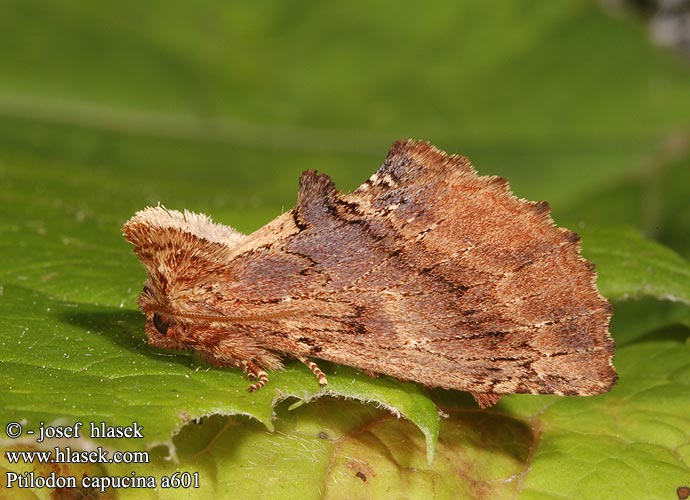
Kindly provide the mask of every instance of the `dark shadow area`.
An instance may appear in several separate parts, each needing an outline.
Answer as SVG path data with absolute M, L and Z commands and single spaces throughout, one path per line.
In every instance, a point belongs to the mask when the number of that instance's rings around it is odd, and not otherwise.
M 449 426 L 458 428 L 453 433 L 461 433 L 463 441 L 467 441 L 477 446 L 485 448 L 489 451 L 493 449 L 507 454 L 519 462 L 524 463 L 529 459 L 529 453 L 534 442 L 537 438 L 532 429 L 524 420 L 514 417 L 506 410 L 501 408 L 500 412 L 490 409 L 480 409 L 472 396 L 468 393 L 437 388 L 430 391 L 433 402 L 449 417 L 442 419 L 442 429 Z M 441 437 L 448 431 L 442 430 Z
M 60 321 L 101 336 L 108 338 L 114 345 L 137 354 L 157 359 L 165 358 L 166 362 L 175 363 L 190 366 L 195 363 L 189 353 L 183 353 L 158 349 L 149 345 L 147 341 L 144 327 L 145 323 L 144 317 L 139 310 L 130 310 L 90 304 L 78 304 L 78 308 L 70 307 L 58 308 L 56 314 Z
M 684 343 L 690 336 L 690 308 L 685 304 L 677 302 L 665 301 L 649 298 L 614 301 L 614 311 L 611 322 L 611 331 L 617 347 L 644 342 L 663 340 L 673 340 Z
M 506 455 L 522 464 L 527 464 L 531 459 L 531 454 L 536 442 L 539 438 L 525 421 L 517 419 L 503 413 L 498 413 L 490 411 L 469 411 L 455 410 L 450 412 L 449 417 L 441 422 L 441 430 L 438 444 L 443 445 L 446 440 L 457 441 L 488 454 L 492 453 L 498 453 Z
M 690 328 L 683 325 L 674 325 L 651 331 L 643 335 L 636 340 L 634 344 L 649 342 L 670 341 L 674 341 L 683 344 L 687 342 L 688 338 L 690 338 Z
M 59 307 L 55 314 L 61 322 L 72 325 L 95 334 L 105 336 L 118 346 L 126 349 L 140 351 L 133 347 L 145 340 L 144 325 L 144 319 L 140 312 L 135 310 L 128 310 L 90 304 L 78 303 L 76 311 L 72 303 L 69 307 Z
M 36 290 L 12 284 L 3 285 L 0 313 L 8 319 L 7 328 L 13 323 L 30 325 L 27 328 L 31 335 L 41 331 L 47 332 L 55 329 L 50 324 L 59 323 L 73 326 L 91 336 L 99 336 L 105 338 L 118 348 L 149 357 L 158 359 L 165 357 L 166 361 L 186 365 L 192 365 L 189 355 L 158 350 L 148 345 L 144 328 L 144 317 L 140 311 L 57 299 Z M 48 338 L 39 338 L 39 342 L 34 349 L 35 353 L 39 353 L 41 348 L 54 348 L 56 347 L 42 347 L 43 342 L 49 342 Z M 39 329 L 33 326 L 34 321 L 42 325 Z

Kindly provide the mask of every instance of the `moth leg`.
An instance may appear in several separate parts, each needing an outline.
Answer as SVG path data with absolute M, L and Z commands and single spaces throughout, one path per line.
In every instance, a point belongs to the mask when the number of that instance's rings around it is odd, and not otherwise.
M 323 386 L 327 385 L 328 383 L 326 376 L 323 372 L 317 365 L 317 364 L 310 360 L 304 357 L 297 358 L 308 367 L 316 377 L 320 385 Z
M 268 373 L 256 364 L 256 363 L 249 361 L 242 364 L 247 374 L 247 378 L 250 380 L 256 380 L 258 381 L 248 387 L 248 392 L 253 392 L 260 389 L 265 386 L 268 382 Z

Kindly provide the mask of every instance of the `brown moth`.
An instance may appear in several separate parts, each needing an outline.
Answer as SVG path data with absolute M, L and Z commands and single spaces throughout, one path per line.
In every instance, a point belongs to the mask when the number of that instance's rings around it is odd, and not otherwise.
M 297 206 L 251 234 L 244 235 L 201 214 L 146 207 L 125 224 L 122 232 L 146 267 L 148 277 L 138 303 L 146 316 L 146 332 L 153 347 L 199 351 L 208 363 L 242 368 L 255 383 L 248 388 L 252 392 L 268 383 L 267 370 L 279 369 L 286 358 L 296 358 L 309 366 L 323 386 L 328 381 L 311 357 L 357 368 L 368 374 L 384 374 L 434 387 L 469 391 L 483 408 L 495 404 L 502 394 L 519 393 L 574 395 L 593 395 L 609 391 L 617 378 L 612 362 L 615 347 L 608 330 L 612 307 L 597 291 L 594 267 L 579 255 L 579 237 L 569 230 L 555 227 L 547 203 L 516 199 L 504 178 L 478 176 L 465 157 L 448 155 L 423 142 L 405 141 L 394 143 L 382 167 L 350 195 L 338 192 L 329 176 L 308 170 L 301 175 Z

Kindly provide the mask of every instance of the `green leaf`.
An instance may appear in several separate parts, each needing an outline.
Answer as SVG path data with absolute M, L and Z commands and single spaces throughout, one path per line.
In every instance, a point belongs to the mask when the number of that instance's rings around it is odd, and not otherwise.
M 583 254 L 598 266 L 599 286 L 602 293 L 612 300 L 635 299 L 649 297 L 683 303 L 690 306 L 690 263 L 668 248 L 641 236 L 638 231 L 631 228 L 606 227 L 608 228 L 588 228 L 579 232 L 586 241 Z
M 677 342 L 663 341 L 639 343 L 620 349 L 616 360 L 622 382 L 608 395 L 584 398 L 514 396 L 504 399 L 496 408 L 481 412 L 455 393 L 436 390 L 435 397 L 449 416 L 443 420 L 435 461 L 428 465 L 423 438 L 410 421 L 394 418 L 389 412 L 358 403 L 323 398 L 289 412 L 280 407 L 275 433 L 267 432 L 263 426 L 235 417 L 210 416 L 199 424 L 189 424 L 174 439 L 181 467 L 162 461 L 158 455 L 150 465 L 111 465 L 109 474 L 128 474 L 133 469 L 139 474 L 171 475 L 177 470 L 200 473 L 201 490 L 159 490 L 156 498 L 291 498 L 372 498 L 404 496 L 411 498 L 472 498 L 478 495 L 489 497 L 613 499 L 622 498 L 659 498 L 687 481 L 689 450 L 687 444 L 690 350 L 679 350 Z
M 538 417 L 540 437 L 539 444 L 531 460 L 530 471 L 523 484 L 525 494 L 520 498 L 580 498 L 584 499 L 661 498 L 671 495 L 677 487 L 687 482 L 690 471 L 687 460 L 687 431 L 690 421 L 687 402 L 690 395 L 690 349 L 680 349 L 676 341 L 658 341 L 635 344 L 619 349 L 615 360 L 621 381 L 609 394 L 593 398 L 586 406 L 569 399 L 556 401 L 534 412 L 530 405 L 521 405 L 517 397 L 514 405 L 506 405 L 529 418 Z

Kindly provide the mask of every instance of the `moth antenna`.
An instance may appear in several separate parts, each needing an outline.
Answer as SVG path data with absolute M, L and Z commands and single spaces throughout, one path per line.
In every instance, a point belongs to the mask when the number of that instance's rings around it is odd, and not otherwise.
M 290 309 L 281 311 L 277 311 L 239 316 L 228 316 L 212 314 L 181 312 L 162 307 L 158 307 L 154 311 L 172 318 L 182 318 L 196 320 L 219 323 L 229 323 L 246 322 L 265 321 L 292 316 L 299 312 L 295 309 Z
M 326 376 L 316 363 L 308 359 L 309 358 L 300 357 L 299 360 L 309 368 L 316 377 L 320 386 L 324 386 L 328 384 Z

